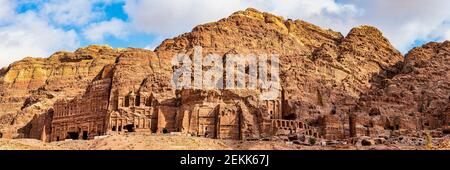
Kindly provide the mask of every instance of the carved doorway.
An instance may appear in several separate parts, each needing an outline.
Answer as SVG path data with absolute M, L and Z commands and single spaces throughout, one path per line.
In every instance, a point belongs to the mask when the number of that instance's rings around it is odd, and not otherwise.
M 73 139 L 71 140 L 75 140 L 79 139 L 79 133 L 77 132 L 68 132 L 68 133 L 66 138 Z
M 127 132 L 135 132 L 135 129 L 134 124 L 131 124 L 127 125 L 123 128 L 127 130 Z
M 83 131 L 82 139 L 85 140 L 89 139 L 88 138 L 88 132 L 87 131 Z

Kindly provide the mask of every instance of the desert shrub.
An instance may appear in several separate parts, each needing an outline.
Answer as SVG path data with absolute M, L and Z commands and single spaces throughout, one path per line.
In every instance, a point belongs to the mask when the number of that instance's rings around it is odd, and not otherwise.
M 316 141 L 316 138 L 312 137 L 310 138 L 309 139 L 309 144 L 311 145 L 315 145 Z

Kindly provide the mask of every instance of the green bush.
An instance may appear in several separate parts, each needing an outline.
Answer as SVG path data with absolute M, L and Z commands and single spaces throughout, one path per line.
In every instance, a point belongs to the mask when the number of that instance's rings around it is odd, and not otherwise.
M 316 141 L 316 138 L 311 137 L 310 139 L 309 137 L 309 144 L 311 145 L 315 145 Z

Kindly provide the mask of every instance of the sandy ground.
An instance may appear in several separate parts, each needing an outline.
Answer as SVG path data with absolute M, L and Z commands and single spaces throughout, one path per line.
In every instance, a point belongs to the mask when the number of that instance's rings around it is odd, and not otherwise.
M 406 150 L 426 149 L 424 147 L 416 146 L 394 146 L 382 145 L 365 147 L 345 146 L 307 146 L 291 144 L 283 142 L 265 141 L 248 141 L 222 140 L 174 135 L 161 135 L 139 134 L 130 134 L 126 135 L 120 135 L 106 136 L 98 139 L 90 140 L 80 140 L 64 141 L 48 143 L 33 139 L 0 139 L 0 150 L 337 150 Z M 450 148 L 442 148 L 446 150 Z

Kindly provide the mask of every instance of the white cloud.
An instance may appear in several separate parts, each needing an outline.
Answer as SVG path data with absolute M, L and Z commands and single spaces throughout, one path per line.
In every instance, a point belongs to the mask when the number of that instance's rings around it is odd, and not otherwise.
M 329 14 L 343 15 L 347 13 L 355 13 L 356 9 L 353 5 L 349 4 L 338 3 L 333 0 L 318 0 L 314 1 L 300 0 L 286 0 L 282 1 L 272 0 L 255 0 L 251 1 L 241 1 L 247 6 L 252 7 L 256 7 L 259 9 L 275 13 L 276 15 L 280 15 L 289 17 L 293 17 L 310 18 L 315 17 L 321 15 L 331 15 Z
M 113 36 L 123 39 L 127 39 L 129 35 L 137 33 L 149 33 L 154 37 L 146 48 L 152 48 L 158 45 L 162 39 L 169 38 L 191 30 L 194 26 L 215 21 L 228 16 L 233 12 L 250 7 L 292 19 L 301 19 L 317 25 L 339 31 L 345 34 L 353 27 L 364 24 L 373 25 L 383 31 L 385 35 L 400 51 L 405 52 L 411 48 L 416 40 L 423 41 L 450 39 L 450 10 L 446 9 L 450 6 L 450 1 L 444 0 L 430 0 L 425 2 L 420 0 L 400 1 L 382 0 L 372 1 L 350 0 L 282 0 L 192 0 L 188 1 L 182 0 L 68 0 L 64 1 L 54 0 L 0 0 L 0 65 L 4 66 L 24 56 L 47 56 L 55 51 L 65 49 L 67 50 L 77 48 L 80 40 L 91 42 L 99 42 L 104 41 L 105 36 Z M 116 18 L 105 20 L 105 5 L 119 2 L 125 2 L 124 10 L 128 15 L 129 21 L 124 21 Z M 22 5 L 31 6 L 36 6 L 25 13 L 16 13 L 16 7 Z M 67 30 L 67 28 L 74 28 L 74 30 Z
M 434 39 L 442 39 L 445 31 L 450 28 L 446 22 L 450 21 L 450 10 L 447 9 L 450 5 L 450 1 L 446 0 L 431 0 L 425 1 L 419 0 L 399 1 L 385 0 L 369 1 L 347 0 L 346 2 L 355 4 L 356 8 L 364 9 L 364 13 L 362 15 L 353 17 L 357 24 L 368 24 L 373 25 L 381 29 L 391 42 L 401 51 L 405 53 L 413 46 L 416 40 L 421 40 L 428 41 Z
M 449 29 L 445 31 L 444 34 L 443 39 L 448 40 L 450 40 L 450 29 Z
M 125 38 L 128 34 L 127 23 L 119 19 L 113 18 L 110 20 L 97 23 L 94 23 L 90 25 L 83 31 L 83 35 L 89 40 L 94 42 L 98 42 L 103 41 L 105 36 L 111 35 L 120 38 Z
M 94 5 L 98 3 L 104 1 L 98 0 L 67 0 L 63 1 L 57 0 L 50 0 L 49 2 L 43 3 L 40 12 L 43 16 L 47 16 L 51 18 L 55 23 L 63 25 L 82 25 L 86 24 L 91 21 L 99 18 L 103 15 L 103 11 L 95 9 Z M 105 2 L 110 2 L 110 0 Z
M 356 24 L 353 18 L 361 13 L 361 9 L 358 9 L 355 5 L 346 3 L 339 3 L 333 0 L 317 0 L 313 1 L 303 0 L 285 0 L 281 1 L 277 0 L 254 0 L 252 1 L 245 1 L 245 7 L 255 7 L 260 10 L 265 11 L 288 18 L 293 19 L 299 19 L 304 20 L 323 27 L 328 28 L 339 31 L 345 33 L 349 30 L 350 26 Z
M 15 10 L 14 9 L 16 4 L 15 3 L 13 0 L 0 0 L 0 23 L 1 25 L 3 21 L 4 22 L 8 20 L 15 14 Z
M 0 66 L 3 67 L 26 56 L 41 57 L 46 57 L 56 51 L 63 50 L 74 50 L 79 44 L 76 32 L 72 31 L 65 31 L 51 26 L 46 20 L 39 18 L 37 14 L 32 12 L 21 14 L 14 15 L 15 22 L 6 26 L 0 27 Z
M 149 33 L 164 34 L 173 35 L 190 30 L 193 27 L 198 24 L 213 21 L 228 15 L 240 8 L 240 3 L 235 0 L 196 0 L 190 1 L 168 0 L 161 1 L 157 0 L 126 0 L 125 10 L 128 14 L 134 27 L 139 30 Z
M 354 6 L 346 4 L 339 4 L 332 0 L 319 0 L 315 1 L 293 0 L 287 0 L 283 1 L 275 0 L 255 0 L 251 1 L 235 0 L 196 0 L 190 1 L 168 0 L 161 1 L 159 0 L 126 0 L 125 10 L 129 15 L 132 24 L 139 30 L 146 32 L 172 36 L 184 32 L 188 31 L 196 25 L 214 21 L 228 16 L 235 11 L 242 10 L 249 7 L 254 7 L 260 10 L 265 11 L 292 18 L 301 18 L 307 20 L 317 19 L 322 25 L 329 26 L 333 26 L 333 23 L 338 23 L 337 19 L 342 22 L 348 16 L 357 12 Z
M 235 11 L 244 9 L 248 7 L 252 7 L 286 17 L 286 18 L 301 19 L 323 27 L 330 28 L 342 32 L 344 35 L 352 28 L 359 25 L 373 25 L 381 29 L 387 38 L 401 51 L 405 53 L 418 41 L 441 40 L 447 38 L 445 34 L 450 28 L 450 10 L 447 9 L 450 5 L 450 1 L 446 0 L 431 0 L 427 1 L 419 0 L 402 1 L 382 0 L 371 1 L 351 0 L 318 0 L 314 1 L 304 0 L 246 0 L 195 0 L 189 1 L 167 0 L 162 1 L 156 0 L 126 0 L 125 10 L 129 15 L 132 25 L 138 29 L 138 30 L 165 36 L 173 36 L 188 31 L 196 25 L 214 21 L 226 17 Z
M 79 34 L 74 30 L 67 30 L 61 26 L 68 26 L 82 29 L 83 26 L 97 20 L 104 15 L 103 7 L 108 4 L 121 1 L 122 0 L 69 0 L 65 1 L 53 0 L 0 0 L 0 67 L 6 66 L 11 63 L 27 56 L 38 57 L 46 57 L 57 51 L 64 50 L 73 50 L 79 47 L 80 43 Z M 32 7 L 25 12 L 17 13 L 15 7 L 20 6 Z M 117 33 L 111 33 L 114 35 L 120 35 Z

